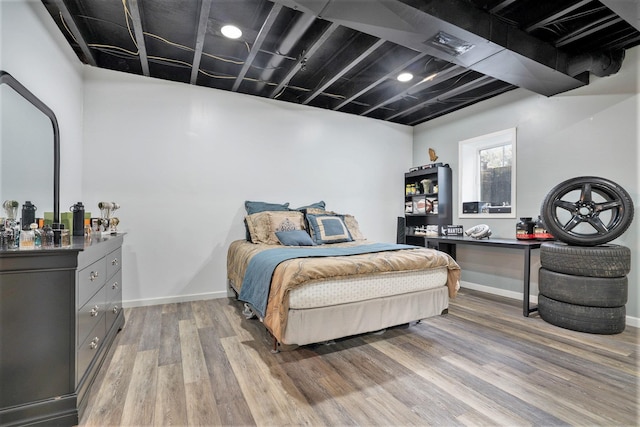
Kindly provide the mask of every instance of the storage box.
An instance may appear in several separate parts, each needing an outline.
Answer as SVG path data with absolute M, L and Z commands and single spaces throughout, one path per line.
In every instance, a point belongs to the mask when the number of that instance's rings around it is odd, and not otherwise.
M 464 233 L 463 226 L 461 225 L 443 225 L 445 226 L 441 226 L 440 233 L 441 236 L 462 236 Z
M 73 224 L 73 212 L 60 212 L 60 223 L 64 224 L 64 229 L 72 230 Z M 53 222 L 53 212 L 45 212 L 44 217 L 45 225 L 51 225 Z M 90 219 L 92 213 L 85 211 L 84 216 L 85 219 Z

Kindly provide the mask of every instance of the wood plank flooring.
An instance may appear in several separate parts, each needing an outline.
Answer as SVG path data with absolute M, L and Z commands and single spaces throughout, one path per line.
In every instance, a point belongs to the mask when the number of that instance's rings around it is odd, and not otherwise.
M 544 322 L 536 315 L 524 318 L 518 301 L 462 289 L 459 296 L 450 303 L 449 313 L 415 325 L 392 328 L 381 334 L 368 334 L 272 354 L 268 335 L 258 320 L 246 320 L 241 314 L 242 304 L 230 298 L 127 309 L 125 328 L 120 332 L 95 383 L 80 425 L 324 425 L 543 426 L 567 425 L 632 426 L 639 425 L 639 329 L 630 327 L 618 335 L 593 335 L 562 329 Z

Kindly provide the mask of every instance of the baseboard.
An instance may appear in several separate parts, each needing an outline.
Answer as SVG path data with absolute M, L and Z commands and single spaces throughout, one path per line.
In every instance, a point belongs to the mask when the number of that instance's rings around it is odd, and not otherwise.
M 501 296 L 522 301 L 523 293 L 492 287 L 464 281 L 460 281 L 460 287 Z M 640 328 L 640 318 L 630 316 L 626 316 L 625 324 L 629 326 Z M 537 303 L 537 295 L 530 295 L 530 303 Z
M 196 294 L 184 295 L 168 297 L 164 297 L 147 299 L 131 300 L 123 301 L 122 304 L 124 308 L 140 307 L 147 306 L 168 304 L 172 303 L 187 302 L 203 300 L 225 298 L 227 297 L 227 290 L 215 292 Z

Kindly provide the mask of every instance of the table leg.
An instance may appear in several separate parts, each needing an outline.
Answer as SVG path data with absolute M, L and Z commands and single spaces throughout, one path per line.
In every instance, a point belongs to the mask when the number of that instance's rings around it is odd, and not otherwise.
M 531 272 L 530 263 L 531 249 L 528 245 L 523 249 L 525 250 L 524 257 L 524 284 L 523 307 L 523 316 L 528 317 L 531 312 L 537 311 L 537 308 L 530 308 L 530 280 Z

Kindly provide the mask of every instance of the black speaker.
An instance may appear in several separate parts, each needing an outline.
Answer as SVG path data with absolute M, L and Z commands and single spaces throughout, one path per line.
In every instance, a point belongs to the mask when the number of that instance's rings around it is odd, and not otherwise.
M 405 244 L 406 242 L 406 222 L 404 217 L 398 217 L 397 220 L 397 243 L 400 244 Z

